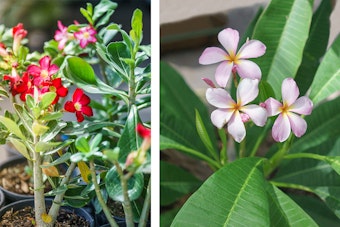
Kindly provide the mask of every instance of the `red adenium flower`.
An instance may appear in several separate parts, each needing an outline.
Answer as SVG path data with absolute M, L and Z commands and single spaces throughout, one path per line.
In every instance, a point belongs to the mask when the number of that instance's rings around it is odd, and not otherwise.
M 80 46 L 81 48 L 85 48 L 89 43 L 95 43 L 97 40 L 95 36 L 97 32 L 96 31 L 95 29 L 90 26 L 85 27 L 81 28 L 80 27 L 79 31 L 74 33 L 74 37 L 78 40 L 80 41 Z
M 136 130 L 139 135 L 144 139 L 146 138 L 150 138 L 151 136 L 151 130 L 143 125 L 144 124 L 138 123 L 136 127 Z
M 12 75 L 4 75 L 4 80 L 6 80 L 10 81 L 10 90 L 13 96 L 20 94 L 20 98 L 22 101 L 26 101 L 26 94 L 33 94 L 33 83 L 32 79 L 28 73 L 26 71 L 23 75 L 21 79 L 20 75 L 16 72 L 15 68 L 12 68 Z
M 51 64 L 51 59 L 49 56 L 45 56 L 39 60 L 40 67 L 36 65 L 32 65 L 34 64 L 28 66 L 27 71 L 30 74 L 34 77 L 34 84 L 37 86 L 41 86 L 42 83 L 51 80 L 51 76 L 58 72 L 59 68 L 57 65 L 53 64 Z
M 90 103 L 90 98 L 79 88 L 77 88 L 74 93 L 73 96 L 73 100 L 71 101 L 67 101 L 64 106 L 64 109 L 69 112 L 75 113 L 77 118 L 78 123 L 79 122 L 81 122 L 85 119 L 84 118 L 83 114 L 90 117 L 91 116 L 93 116 L 93 112 L 91 107 L 87 105 Z
M 27 31 L 23 28 L 23 24 L 21 23 L 19 23 L 19 24 L 12 28 L 12 34 L 14 39 L 13 42 L 13 49 L 14 53 L 17 53 L 18 50 L 22 39 L 26 37 L 27 33 Z
M 60 97 L 64 97 L 67 96 L 68 92 L 68 89 L 62 85 L 62 83 L 61 78 L 57 78 L 55 79 L 51 80 L 53 81 L 45 82 L 43 84 L 44 87 L 43 87 L 41 92 L 43 93 L 48 92 L 55 92 L 57 95 L 52 104 L 56 104 L 59 100 Z

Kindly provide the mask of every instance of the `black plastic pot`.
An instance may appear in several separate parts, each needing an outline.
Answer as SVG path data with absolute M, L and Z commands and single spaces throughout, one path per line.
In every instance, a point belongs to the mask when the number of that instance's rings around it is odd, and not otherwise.
M 5 194 L 6 202 L 10 203 L 11 202 L 29 199 L 33 199 L 33 195 L 29 195 L 21 194 L 9 191 L 1 186 L 0 187 L 0 188 L 3 192 Z M 27 161 L 25 157 L 21 156 L 14 156 L 0 164 L 0 171 L 3 169 L 16 164 L 25 162 Z
M 34 200 L 32 199 L 28 199 L 26 200 L 25 200 L 13 202 L 5 206 L 0 209 L 0 218 L 2 217 L 4 213 L 8 210 L 13 209 L 13 211 L 16 211 L 28 206 L 30 206 L 34 207 Z M 86 210 L 82 208 L 78 208 L 66 207 L 62 206 L 61 208 L 67 211 L 73 212 L 79 216 L 83 218 L 89 223 L 90 227 L 95 227 L 95 222 L 91 214 L 89 214 Z M 52 204 L 52 199 L 46 199 L 46 205 L 49 206 Z
M 2 191 L 1 189 L 0 191 L 0 208 L 4 206 L 5 204 L 5 196 L 3 192 Z

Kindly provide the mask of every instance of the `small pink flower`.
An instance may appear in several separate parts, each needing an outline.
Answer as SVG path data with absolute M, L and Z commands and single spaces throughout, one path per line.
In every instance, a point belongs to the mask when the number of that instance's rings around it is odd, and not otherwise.
M 221 62 L 217 68 L 215 74 L 215 78 L 218 85 L 222 87 L 226 87 L 230 77 L 231 73 L 238 73 L 241 78 L 260 79 L 261 77 L 261 71 L 258 65 L 251 61 L 247 60 L 249 58 L 254 58 L 262 56 L 265 53 L 266 47 L 263 43 L 257 40 L 250 40 L 245 43 L 237 53 L 237 48 L 239 41 L 239 31 L 228 28 L 221 31 L 218 35 L 218 39 L 226 51 L 220 48 L 216 47 L 210 47 L 206 48 L 202 54 L 199 59 L 199 63 L 205 65 Z
M 30 74 L 34 77 L 34 85 L 39 86 L 43 85 L 41 84 L 47 81 L 51 81 L 51 76 L 57 73 L 59 69 L 60 68 L 56 65 L 55 64 L 51 64 L 51 59 L 49 56 L 45 56 L 39 60 L 39 66 L 32 64 L 28 66 L 27 71 Z
M 90 26 L 86 26 L 88 27 L 83 27 L 79 29 L 79 31 L 74 33 L 74 37 L 80 42 L 80 46 L 81 48 L 85 48 L 89 43 L 94 43 L 97 41 L 95 36 L 97 32 L 96 31 L 95 29 Z
M 248 78 L 241 80 L 237 89 L 237 102 L 235 102 L 227 91 L 221 88 L 208 88 L 206 95 L 207 101 L 214 106 L 219 109 L 212 111 L 211 118 L 212 122 L 216 127 L 221 128 L 226 124 L 228 124 L 228 131 L 237 142 L 241 142 L 245 138 L 246 132 L 244 122 L 249 120 L 249 118 L 258 126 L 262 126 L 265 124 L 267 117 L 266 111 L 264 108 L 254 104 L 246 105 L 252 101 L 257 97 L 259 91 L 258 88 L 258 80 L 253 80 Z
M 292 130 L 296 137 L 301 137 L 305 133 L 307 128 L 307 124 L 305 120 L 297 114 L 307 115 L 311 114 L 313 107 L 313 103 L 307 96 L 303 96 L 298 98 L 299 94 L 299 90 L 297 86 L 295 81 L 291 78 L 286 78 L 282 84 L 282 96 L 283 104 L 272 98 L 270 98 L 265 101 L 265 107 L 267 111 L 268 116 L 272 116 L 279 115 L 275 121 L 273 126 L 272 133 L 273 139 L 278 142 L 282 142 L 288 139 L 291 131 Z
M 64 106 L 64 109 L 69 112 L 75 113 L 77 118 L 78 123 L 79 122 L 81 122 L 85 119 L 84 118 L 83 114 L 87 116 L 93 116 L 93 112 L 91 107 L 89 106 L 88 106 L 91 100 L 90 99 L 80 88 L 77 88 L 74 93 L 73 96 L 73 100 L 71 101 L 67 101 Z
M 67 27 L 63 25 L 61 21 L 58 20 L 58 26 L 59 30 L 56 31 L 54 37 L 54 38 L 58 43 L 58 49 L 60 50 L 64 49 L 66 42 L 72 38 L 72 35 L 67 31 Z

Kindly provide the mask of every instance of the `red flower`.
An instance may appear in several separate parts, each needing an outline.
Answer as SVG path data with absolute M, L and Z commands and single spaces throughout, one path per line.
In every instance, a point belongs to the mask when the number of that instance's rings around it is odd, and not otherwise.
M 42 93 L 49 92 L 55 92 L 57 95 L 52 104 L 56 104 L 59 100 L 59 97 L 65 97 L 68 93 L 68 89 L 62 85 L 62 83 L 61 78 L 56 78 L 51 81 L 45 82 L 43 83 L 43 87 L 41 90 Z
M 66 111 L 74 113 L 75 112 L 77 119 L 78 122 L 82 122 L 84 119 L 84 118 L 83 114 L 87 116 L 93 116 L 93 112 L 91 107 L 87 105 L 90 103 L 90 99 L 86 94 L 85 95 L 81 89 L 77 88 L 74 93 L 73 96 L 73 101 L 67 101 L 64 106 L 64 108 Z
M 58 72 L 59 68 L 57 65 L 53 64 L 51 64 L 51 59 L 49 56 L 45 56 L 39 60 L 40 67 L 36 65 L 32 65 L 34 64 L 28 66 L 27 71 L 29 73 L 34 76 L 34 84 L 37 86 L 41 86 L 42 83 L 51 80 L 51 76 Z
M 10 90 L 13 96 L 20 94 L 20 98 L 22 101 L 26 101 L 26 94 L 33 94 L 33 86 L 32 79 L 26 71 L 21 78 L 14 68 L 12 70 L 12 75 L 4 75 L 3 79 L 6 80 L 10 81 Z
M 16 54 L 19 49 L 20 44 L 22 39 L 27 35 L 27 31 L 23 28 L 23 24 L 21 23 L 18 24 L 18 25 L 12 28 L 12 34 L 14 39 L 13 42 L 13 50 Z
M 148 128 L 143 126 L 143 124 L 139 123 L 138 123 L 136 127 L 136 130 L 139 135 L 144 139 L 152 137 L 151 136 L 151 130 Z

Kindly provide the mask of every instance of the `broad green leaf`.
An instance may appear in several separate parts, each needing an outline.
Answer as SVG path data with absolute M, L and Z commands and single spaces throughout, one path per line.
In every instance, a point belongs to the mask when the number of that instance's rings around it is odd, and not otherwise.
M 19 140 L 12 137 L 9 137 L 8 139 L 13 145 L 18 152 L 23 155 L 26 159 L 31 160 L 31 157 L 27 149 L 26 145 Z
M 310 25 L 312 17 L 312 9 L 313 7 L 312 0 L 272 0 L 262 14 L 256 24 L 252 38 L 259 40 L 265 44 L 267 48 L 265 55 L 255 60 L 260 66 L 262 73 L 262 78 L 268 82 L 272 87 L 277 98 L 281 97 L 281 84 L 284 79 L 288 77 L 294 78 L 302 60 L 303 51 L 309 32 Z
M 160 217 L 160 226 L 164 227 L 166 226 L 170 226 L 172 221 L 176 215 L 180 208 L 181 207 L 175 207 L 175 208 L 161 212 Z
M 267 99 L 271 97 L 275 98 L 275 93 L 273 89 L 269 83 L 264 80 L 261 80 L 259 84 L 259 101 L 262 102 L 266 101 Z
M 114 11 L 117 8 L 118 4 L 112 1 L 108 0 L 101 0 L 100 3 L 95 6 L 92 19 L 93 19 L 94 23 L 95 22 L 101 17 L 106 14 L 110 14 L 111 15 Z
M 270 226 L 269 207 L 266 190 L 263 186 L 265 182 L 262 170 L 262 159 L 256 158 L 244 158 L 236 161 L 225 166 L 208 178 L 203 184 L 186 202 L 176 216 L 171 226 L 212 226 L 210 227 L 219 226 Z
M 135 105 L 134 104 L 131 108 L 128 116 L 121 136 L 118 142 L 118 146 L 120 149 L 119 157 L 119 161 L 125 163 L 126 158 L 130 152 L 135 151 L 137 150 L 140 145 L 141 141 L 141 140 L 137 134 L 136 129 L 137 123 L 140 122 L 138 111 Z
M 20 105 L 15 103 L 13 106 L 16 111 L 16 112 L 20 118 L 27 131 L 32 134 L 32 124 L 33 120 L 32 118 L 24 107 Z
M 55 166 L 57 165 L 66 163 L 70 158 L 71 157 L 71 153 L 69 152 L 68 152 L 64 154 L 52 162 L 48 164 L 44 164 L 40 166 L 43 168 L 45 167 Z
M 316 71 L 319 65 L 320 59 L 326 51 L 329 37 L 330 29 L 330 20 L 329 18 L 332 11 L 331 0 L 323 0 L 314 14 L 312 20 L 309 36 L 304 49 L 302 62 L 297 73 L 295 80 L 296 81 L 300 91 L 300 94 L 305 94 L 309 88 L 313 80 Z
M 107 191 L 110 198 L 116 201 L 122 202 L 124 201 L 123 192 L 119 175 L 117 172 L 116 168 L 114 165 L 107 173 L 105 177 L 105 186 Z M 144 182 L 144 178 L 142 173 L 135 173 L 128 181 L 128 195 L 131 201 L 134 200 L 138 199 L 141 194 L 143 190 Z
M 128 65 L 121 59 L 127 58 L 131 58 L 129 50 L 124 42 L 111 42 L 107 47 L 107 56 L 109 57 L 110 61 L 109 63 L 114 69 L 122 78 L 123 80 L 127 82 L 128 80 Z
M 25 136 L 24 136 L 19 127 L 12 119 L 2 116 L 0 116 L 0 123 L 2 123 L 7 129 L 10 133 L 12 133 L 18 137 L 23 140 L 26 140 Z
M 80 151 L 81 152 L 86 153 L 90 152 L 90 146 L 88 142 L 85 137 L 78 137 L 75 142 L 76 149 Z
M 82 8 L 80 8 L 80 11 L 81 13 L 86 19 L 90 24 L 93 24 L 93 21 L 91 17 L 92 16 L 86 9 Z
M 35 152 L 45 152 L 50 150 L 60 145 L 61 144 L 63 143 L 61 142 L 45 142 L 42 141 L 38 142 L 35 146 Z
M 175 165 L 162 161 L 160 163 L 160 205 L 163 206 L 169 205 L 173 203 L 179 199 L 183 196 L 194 191 L 201 185 L 201 181 L 200 181 L 190 173 Z
M 134 9 L 133 15 L 131 21 L 131 26 L 132 30 L 130 31 L 130 35 L 132 39 L 136 43 L 139 45 L 142 39 L 143 23 L 142 19 L 143 15 L 142 11 L 140 9 L 136 9 L 135 11 Z
M 315 105 L 316 105 L 321 101 L 328 97 L 332 94 L 339 90 L 340 82 L 340 36 L 339 34 L 325 55 L 316 73 L 315 77 L 311 86 L 311 90 L 310 97 Z
M 63 75 L 70 79 L 74 82 L 76 83 L 78 82 L 91 85 L 97 85 L 96 75 L 95 74 L 93 69 L 90 64 L 81 58 L 72 56 L 74 57 L 69 57 L 65 59 L 64 66 L 67 72 Z
M 61 122 L 54 120 L 49 122 L 48 121 L 47 127 L 48 125 L 49 129 L 45 134 L 41 136 L 41 141 L 46 142 L 48 142 L 55 138 L 60 132 L 63 128 L 65 128 L 67 124 L 65 122 Z
M 216 133 L 211 122 L 207 108 L 200 99 L 189 87 L 179 73 L 166 63 L 162 62 L 160 66 L 161 75 L 160 82 L 160 134 L 163 136 L 175 141 L 183 146 L 200 152 L 203 154 L 208 154 L 208 153 L 202 141 L 198 139 L 198 134 L 196 133 L 195 118 L 195 109 L 197 109 L 204 123 L 207 132 L 210 136 L 213 145 L 216 146 L 217 142 L 215 134 Z
M 270 206 L 269 208 L 270 212 L 270 226 L 276 227 L 277 226 L 283 227 L 298 226 L 307 226 L 311 227 L 313 226 L 317 227 L 318 226 L 311 217 L 306 214 L 304 210 L 295 203 L 291 198 L 276 187 L 266 182 L 266 189 L 268 194 L 268 198 Z
M 91 139 L 90 144 L 89 142 L 90 148 L 90 150 L 94 150 L 98 147 L 102 140 L 102 134 L 100 133 L 96 135 L 95 136 L 95 137 Z
M 327 205 L 334 213 L 340 220 L 340 186 L 319 186 L 317 187 L 311 187 L 311 188 L 315 194 L 317 194 Z
M 328 163 L 330 164 L 334 171 L 335 170 L 340 176 L 340 156 L 335 156 L 337 157 L 328 157 L 326 158 L 327 162 Z

